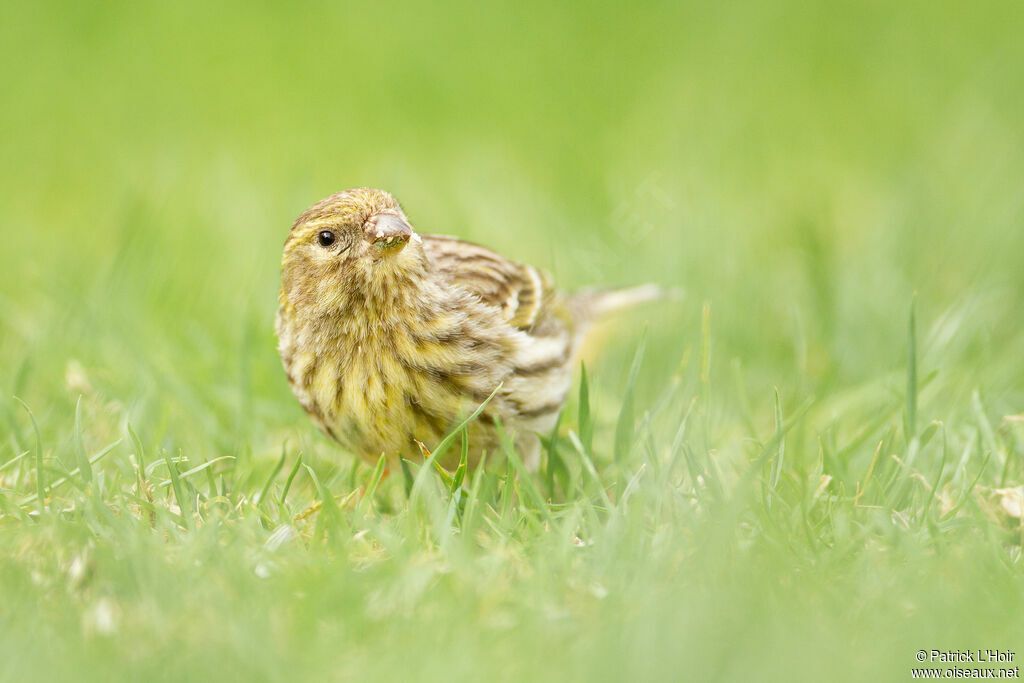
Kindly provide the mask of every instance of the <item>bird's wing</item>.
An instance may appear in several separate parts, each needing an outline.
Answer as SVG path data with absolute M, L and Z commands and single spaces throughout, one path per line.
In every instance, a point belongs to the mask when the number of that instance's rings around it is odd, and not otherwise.
M 508 323 L 522 329 L 529 329 L 539 322 L 555 294 L 555 290 L 547 274 L 529 265 L 514 262 L 486 248 L 447 236 L 423 235 L 423 247 L 435 270 L 451 283 L 464 288 L 479 297 L 481 301 L 496 308 Z

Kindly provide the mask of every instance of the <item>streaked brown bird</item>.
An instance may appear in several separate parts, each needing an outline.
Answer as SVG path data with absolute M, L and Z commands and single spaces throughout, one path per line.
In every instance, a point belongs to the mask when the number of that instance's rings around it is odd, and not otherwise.
M 279 309 L 276 322 L 280 353 L 293 393 L 317 426 L 351 452 L 374 463 L 383 453 L 393 465 L 399 457 L 419 457 L 418 441 L 431 447 L 501 386 L 468 431 L 472 462 L 485 450 L 493 454 L 499 447 L 496 420 L 513 436 L 526 462 L 536 463 L 540 453 L 538 435 L 550 432 L 569 392 L 572 368 L 584 333 L 597 316 L 659 295 L 654 285 L 616 291 L 586 291 L 571 295 L 556 290 L 545 273 L 529 265 L 513 262 L 486 248 L 446 236 L 417 234 L 393 196 L 378 189 L 360 188 L 339 192 L 314 204 L 295 220 L 284 246 Z

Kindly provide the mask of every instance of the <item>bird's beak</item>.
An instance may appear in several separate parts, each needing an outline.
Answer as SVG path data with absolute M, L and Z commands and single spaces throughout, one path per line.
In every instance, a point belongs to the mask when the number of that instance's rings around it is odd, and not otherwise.
M 371 218 L 364 227 L 365 238 L 372 244 L 375 253 L 396 253 L 402 250 L 414 234 L 412 228 L 400 218 L 391 214 L 378 214 Z

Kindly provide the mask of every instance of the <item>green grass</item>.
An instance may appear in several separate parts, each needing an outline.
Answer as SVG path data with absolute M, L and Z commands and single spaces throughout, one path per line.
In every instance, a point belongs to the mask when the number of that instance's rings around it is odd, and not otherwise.
M 1004 648 L 1024 657 L 1024 534 L 1018 501 L 1024 476 L 1024 205 L 1020 187 L 1024 172 L 1024 18 L 1016 2 L 745 2 L 720 4 L 550 5 L 262 6 L 21 3 L 0 10 L 0 483 L 0 678 L 7 680 L 423 679 L 428 680 L 908 680 L 919 649 Z M 355 184 L 394 191 L 420 231 L 458 234 L 549 269 L 564 287 L 655 282 L 684 289 L 684 298 L 640 309 L 600 333 L 586 357 L 586 371 L 536 474 L 524 471 L 511 443 L 481 470 L 444 472 L 417 462 L 391 473 L 353 460 L 318 434 L 289 393 L 272 337 L 281 246 L 291 219 L 319 197 Z

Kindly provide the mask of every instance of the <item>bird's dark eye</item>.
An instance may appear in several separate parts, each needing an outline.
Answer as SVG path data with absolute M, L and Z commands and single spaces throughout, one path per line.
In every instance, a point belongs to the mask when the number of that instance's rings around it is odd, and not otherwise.
M 318 233 L 317 240 L 320 246 L 324 247 L 328 247 L 332 245 L 336 242 L 336 236 L 334 232 L 324 230 Z

